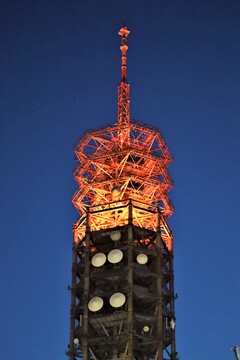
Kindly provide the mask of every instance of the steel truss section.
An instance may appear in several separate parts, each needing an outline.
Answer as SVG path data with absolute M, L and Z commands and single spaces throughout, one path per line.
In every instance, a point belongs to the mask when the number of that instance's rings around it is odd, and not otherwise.
M 160 216 L 160 227 L 161 237 L 170 251 L 172 250 L 173 242 L 173 237 L 170 229 L 164 217 L 160 212 L 160 208 L 153 206 L 149 210 L 149 204 L 145 204 L 140 202 L 129 199 L 124 201 L 118 201 L 111 203 L 107 203 L 100 206 L 95 206 L 88 209 L 88 217 L 89 225 L 93 231 L 103 229 L 107 229 L 124 225 L 128 223 L 128 208 L 131 203 L 132 207 L 132 219 L 133 225 L 156 231 L 158 224 L 158 213 Z M 87 215 L 83 215 L 74 226 L 75 238 L 76 245 L 79 241 L 83 241 L 83 237 L 85 236 Z
M 94 231 L 87 224 L 87 230 L 82 241 L 76 244 L 73 250 L 73 270 L 72 303 L 71 313 L 72 317 L 72 336 L 68 355 L 71 360 L 78 358 L 103 360 L 117 359 L 125 360 L 176 359 L 175 340 L 174 284 L 173 267 L 173 255 L 160 236 L 161 220 L 159 211 L 156 215 L 158 219 L 158 225 L 155 231 L 132 225 L 133 214 L 131 202 L 128 206 L 128 225 Z M 100 267 L 93 267 L 92 260 L 95 254 L 108 254 L 115 249 L 122 250 L 123 260 L 114 265 L 108 261 Z M 115 293 L 123 293 L 126 297 L 126 302 L 117 309 L 110 306 L 109 299 Z M 104 306 L 99 311 L 93 312 L 89 311 L 88 306 L 89 300 L 97 296 L 103 298 Z M 136 259 L 139 254 L 145 254 L 148 259 L 147 264 L 139 264 Z M 110 236 L 113 231 L 119 231 L 121 236 L 118 242 L 113 241 Z M 74 339 L 79 339 L 79 344 L 74 344 Z
M 173 183 L 167 171 L 167 168 L 172 160 L 171 156 L 160 133 L 143 125 L 131 123 L 128 128 L 129 132 L 129 138 L 127 143 L 120 144 L 119 130 L 121 126 L 110 127 L 104 130 L 97 130 L 84 136 L 75 147 L 75 152 L 78 159 L 79 163 L 74 172 L 74 176 L 79 186 L 79 188 L 73 197 L 73 203 L 81 215 L 85 213 L 88 207 L 110 202 L 115 200 L 115 196 L 111 194 L 111 189 L 118 185 L 121 189 L 118 199 L 123 200 L 129 198 L 147 203 L 152 207 L 152 204 L 160 206 L 163 214 L 167 218 L 173 214 L 173 208 L 167 194 L 171 190 Z
M 118 88 L 118 123 L 107 127 L 86 132 L 78 141 L 74 150 L 79 163 L 73 173 L 79 187 L 73 197 L 73 203 L 81 216 L 73 228 L 74 235 L 72 267 L 70 343 L 67 354 L 70 360 L 177 360 L 175 341 L 175 329 L 173 253 L 173 237 L 166 220 L 173 214 L 173 207 L 167 195 L 173 185 L 167 169 L 172 160 L 170 153 L 159 130 L 148 125 L 130 120 L 130 86 L 126 78 L 127 67 L 126 62 L 128 28 L 123 27 L 118 33 L 122 38 L 120 50 L 122 54 L 121 82 Z

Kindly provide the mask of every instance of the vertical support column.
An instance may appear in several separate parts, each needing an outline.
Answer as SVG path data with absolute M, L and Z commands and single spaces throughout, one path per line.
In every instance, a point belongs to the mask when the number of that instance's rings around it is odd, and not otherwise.
M 161 248 L 162 246 L 161 242 L 160 223 L 160 216 L 161 216 L 159 207 L 158 209 L 157 207 L 157 228 L 156 235 L 157 257 L 157 262 L 156 266 L 157 278 L 157 330 L 159 341 L 158 343 L 157 356 L 156 360 L 163 360 L 163 308 L 162 287 L 162 257 L 161 252 L 162 252 Z
M 69 356 L 69 360 L 74 360 L 74 340 L 75 324 L 75 320 L 76 300 L 76 275 L 77 255 L 77 251 L 78 237 L 76 229 L 74 229 L 74 235 L 72 253 L 72 274 L 71 295 L 71 299 L 70 320 L 70 335 Z
M 175 303 L 174 282 L 174 273 L 173 260 L 174 256 L 173 255 L 173 251 L 169 252 L 169 260 L 170 280 L 170 309 L 171 319 L 173 319 L 175 323 Z M 176 360 L 177 358 L 176 348 L 175 331 L 175 325 L 174 328 L 172 326 L 171 331 L 171 360 Z
M 82 348 L 82 352 L 83 360 L 88 360 L 88 311 L 89 289 L 90 281 L 89 274 L 89 262 L 90 240 L 90 234 L 89 217 L 90 215 L 88 211 L 87 215 L 86 232 L 86 245 L 84 253 L 84 283 L 83 304 L 83 327 Z
M 129 360 L 133 360 L 133 279 L 132 258 L 132 248 L 133 238 L 132 217 L 132 205 L 131 198 L 129 202 L 128 213 L 128 282 L 127 293 L 128 315 L 128 341 L 127 339 L 128 345 L 128 354 L 127 359 Z

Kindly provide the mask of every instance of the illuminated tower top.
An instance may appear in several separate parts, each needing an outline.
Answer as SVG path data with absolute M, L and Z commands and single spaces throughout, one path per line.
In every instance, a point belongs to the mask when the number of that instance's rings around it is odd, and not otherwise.
M 121 37 L 121 81 L 118 87 L 118 122 L 107 127 L 87 132 L 81 137 L 75 147 L 75 153 L 79 161 L 74 174 L 76 180 L 79 184 L 79 188 L 73 197 L 73 202 L 81 216 L 76 225 L 78 232 L 78 237 L 82 239 L 85 224 L 86 212 L 91 212 L 91 227 L 96 230 L 124 225 L 128 217 L 126 210 L 110 210 L 116 206 L 123 206 L 130 200 L 134 204 L 141 204 L 141 211 L 135 207 L 133 214 L 133 223 L 141 227 L 156 229 L 155 218 L 145 214 L 143 209 L 155 211 L 159 207 L 163 219 L 162 224 L 173 212 L 173 208 L 167 194 L 172 187 L 172 181 L 166 169 L 172 160 L 170 153 L 158 129 L 142 123 L 130 120 L 130 86 L 126 79 L 127 67 L 127 38 L 130 32 L 126 27 L 122 27 L 118 33 Z M 171 249 L 172 238 L 169 229 L 165 223 L 163 236 Z

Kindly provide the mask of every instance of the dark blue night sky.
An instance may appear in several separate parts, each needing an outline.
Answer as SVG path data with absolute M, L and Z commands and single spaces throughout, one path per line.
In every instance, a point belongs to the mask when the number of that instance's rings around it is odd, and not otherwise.
M 1 0 L 0 112 L 1 160 L 1 231 L 0 360 L 64 360 L 69 337 L 70 294 L 66 289 L 71 280 L 72 224 L 78 216 L 71 202 L 72 193 L 78 188 L 71 175 L 75 165 L 73 146 L 84 130 L 117 122 L 117 87 L 120 81 L 120 38 L 117 34 L 120 27 L 125 24 L 132 30 L 128 40 L 128 79 L 131 84 L 131 118 L 159 127 L 175 160 L 169 169 L 175 185 L 170 195 L 175 207 L 175 213 L 170 222 L 175 238 L 175 290 L 179 294 L 176 302 L 177 330 L 177 347 L 181 360 L 223 360 L 234 359 L 229 347 L 240 342 L 240 272 L 239 183 L 240 51 L 240 0 L 138 0 L 133 1 L 29 0 Z

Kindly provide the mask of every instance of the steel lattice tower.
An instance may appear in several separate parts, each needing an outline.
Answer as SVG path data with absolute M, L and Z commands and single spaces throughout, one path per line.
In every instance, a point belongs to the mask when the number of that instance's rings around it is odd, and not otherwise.
M 117 124 L 85 133 L 79 140 L 75 147 L 75 153 L 79 161 L 74 173 L 79 188 L 73 197 L 73 203 L 81 215 L 73 230 L 74 234 L 72 270 L 70 343 L 67 354 L 70 360 L 80 359 L 87 360 L 150 360 L 177 359 L 175 344 L 174 278 L 173 267 L 173 237 L 166 220 L 173 214 L 173 208 L 167 195 L 172 187 L 172 181 L 167 171 L 172 158 L 159 130 L 148 125 L 130 120 L 130 87 L 126 77 L 126 55 L 128 48 L 126 41 L 130 31 L 124 26 L 119 32 L 122 40 L 120 48 L 122 53 L 121 82 L 118 88 L 118 120 Z

